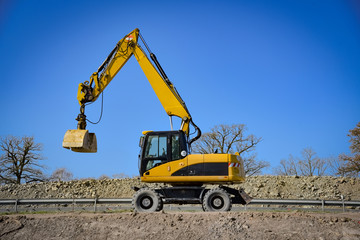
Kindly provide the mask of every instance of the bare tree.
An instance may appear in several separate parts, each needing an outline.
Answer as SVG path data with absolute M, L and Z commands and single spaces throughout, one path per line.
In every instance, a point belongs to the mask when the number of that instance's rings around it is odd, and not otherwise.
M 299 168 L 302 176 L 312 176 L 316 175 L 319 176 L 323 176 L 327 167 L 327 162 L 323 159 L 318 157 L 315 151 L 311 148 L 304 148 L 301 153 L 302 157 L 303 158 L 298 161 Z
M 349 176 L 358 177 L 360 173 L 360 121 L 355 128 L 349 131 L 350 132 L 348 135 L 350 138 L 349 142 L 350 140 L 351 146 L 350 144 L 351 155 L 340 154 L 339 158 L 342 162 L 343 160 L 343 164 L 340 168 L 339 166 L 338 172 L 339 174 L 343 174 Z
M 261 141 L 261 138 L 258 138 L 252 135 L 245 136 L 246 128 L 244 124 L 236 124 L 232 125 L 217 125 L 210 130 L 210 132 L 204 133 L 198 141 L 193 144 L 194 151 L 203 154 L 209 153 L 213 153 L 217 151 L 221 153 L 233 153 L 237 152 L 241 153 L 248 152 L 254 149 L 257 144 Z
M 344 167 L 345 167 L 345 162 L 339 157 L 335 157 L 331 156 L 333 157 L 329 157 L 325 160 L 328 162 L 328 171 L 329 175 L 334 176 L 339 176 L 344 177 L 349 175 L 344 172 L 338 170 Z
M 355 158 L 354 156 L 350 156 L 345 154 L 341 154 L 340 156 L 339 154 L 339 158 L 342 162 L 342 166 L 338 168 L 338 170 L 337 174 L 340 175 L 350 177 L 359 177 L 360 175 L 360 162 L 359 158 Z
M 297 163 L 298 161 L 290 154 L 288 158 L 289 159 L 282 159 L 280 162 L 280 166 L 276 167 L 274 170 L 275 174 L 280 175 L 287 176 L 291 176 L 293 175 L 298 176 L 299 174 L 298 163 Z
M 113 173 L 112 178 L 117 179 L 129 178 L 129 175 L 124 173 L 117 173 L 119 174 L 114 174 Z
M 45 167 L 38 162 L 43 159 L 42 155 L 38 152 L 42 151 L 42 145 L 39 143 L 35 143 L 33 137 L 25 137 L 27 136 L 21 138 L 13 136 L 8 136 L 4 138 L 0 138 L 0 149 L 2 153 L 0 156 L 0 179 L 2 183 L 14 183 L 19 184 L 23 182 L 27 183 L 37 181 L 42 181 L 46 180 L 46 178 L 42 171 Z
M 252 154 L 244 159 L 244 167 L 245 173 L 247 176 L 251 176 L 261 174 L 263 169 L 269 167 L 270 164 L 268 162 L 264 161 L 260 161 L 256 159 L 256 155 L 254 154 Z
M 275 174 L 288 176 L 292 175 L 299 176 L 323 176 L 328 166 L 328 162 L 327 159 L 319 158 L 316 153 L 312 148 L 306 148 L 301 151 L 302 158 L 295 158 L 290 154 L 288 159 L 284 159 L 280 161 L 280 166 L 274 169 Z
M 107 180 L 111 178 L 105 174 L 103 174 L 97 179 L 100 180 Z
M 65 168 L 57 168 L 52 174 L 50 178 L 50 180 L 55 181 L 69 181 L 73 180 L 73 173 L 72 173 L 68 170 Z
M 245 134 L 246 130 L 247 130 L 244 124 L 236 124 L 232 125 L 217 125 L 210 130 L 210 132 L 204 133 L 200 139 L 192 144 L 193 151 L 199 153 L 203 154 L 214 153 L 228 153 L 233 154 L 237 151 L 244 160 L 244 166 L 245 172 L 248 176 L 261 173 L 262 169 L 263 169 L 269 166 L 269 163 L 265 161 L 260 161 L 256 160 L 256 156 L 253 152 L 255 151 L 256 146 L 261 140 L 261 138 L 256 137 L 252 134 L 248 135 Z

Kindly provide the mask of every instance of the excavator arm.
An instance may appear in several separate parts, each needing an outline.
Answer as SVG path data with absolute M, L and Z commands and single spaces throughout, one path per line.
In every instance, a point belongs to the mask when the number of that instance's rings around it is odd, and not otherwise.
M 118 42 L 115 47 L 96 72 L 91 75 L 90 80 L 79 84 L 77 98 L 80 105 L 80 113 L 77 118 L 78 124 L 77 130 L 68 130 L 64 138 L 63 147 L 79 152 L 96 152 L 96 139 L 95 134 L 89 133 L 86 129 L 86 123 L 85 106 L 89 103 L 96 101 L 100 95 L 129 59 L 134 55 L 160 101 L 166 112 L 170 117 L 175 116 L 181 118 L 181 124 L 180 129 L 189 137 L 190 124 L 192 124 L 197 132 L 197 136 L 187 142 L 190 144 L 201 136 L 201 130 L 194 124 L 185 103 L 182 99 L 174 86 L 170 81 L 155 56 L 150 50 L 140 34 L 139 29 L 135 29 Z M 143 49 L 138 43 L 139 37 L 143 42 L 146 48 L 150 52 L 150 57 L 154 63 L 152 63 Z

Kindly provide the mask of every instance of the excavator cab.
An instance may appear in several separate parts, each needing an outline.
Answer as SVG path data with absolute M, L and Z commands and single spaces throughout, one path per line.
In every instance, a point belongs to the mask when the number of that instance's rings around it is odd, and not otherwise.
M 185 133 L 180 130 L 178 131 L 156 131 L 158 132 L 147 131 L 143 132 L 143 135 L 140 140 L 140 146 L 141 148 L 139 156 L 139 168 L 140 176 L 147 175 L 149 174 L 149 170 L 172 161 L 178 160 L 184 158 L 188 155 L 188 150 L 186 138 Z

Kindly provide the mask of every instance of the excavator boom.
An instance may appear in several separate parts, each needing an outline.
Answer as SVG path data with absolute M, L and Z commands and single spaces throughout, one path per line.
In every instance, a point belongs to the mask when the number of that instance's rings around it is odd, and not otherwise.
M 201 133 L 200 129 L 194 124 L 185 103 L 182 99 L 174 86 L 167 77 L 164 71 L 161 67 L 155 55 L 150 50 L 140 34 L 139 29 L 135 29 L 119 41 L 109 55 L 101 65 L 96 72 L 91 75 L 90 80 L 79 84 L 77 98 L 80 105 L 80 113 L 77 118 L 78 124 L 77 130 L 68 130 L 64 136 L 63 147 L 78 152 L 96 152 L 97 148 L 96 137 L 94 133 L 89 133 L 86 129 L 86 125 L 85 104 L 96 101 L 100 95 L 130 58 L 134 55 L 166 112 L 169 117 L 175 116 L 181 118 L 181 124 L 180 128 L 189 138 L 189 130 L 191 123 L 199 134 L 194 138 L 189 140 L 189 144 L 200 137 Z M 154 65 L 150 60 L 146 53 L 140 46 L 138 42 L 139 35 L 149 53 Z

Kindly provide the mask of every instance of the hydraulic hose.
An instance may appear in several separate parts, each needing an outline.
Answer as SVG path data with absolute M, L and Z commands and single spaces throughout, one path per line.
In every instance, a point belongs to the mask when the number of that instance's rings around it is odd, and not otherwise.
M 197 132 L 197 135 L 188 142 L 190 143 L 188 143 L 190 148 L 191 148 L 191 144 L 195 141 L 199 139 L 201 136 L 201 131 L 199 127 L 192 121 L 192 120 L 191 118 L 190 122 L 193 126 L 194 127 L 196 132 Z

